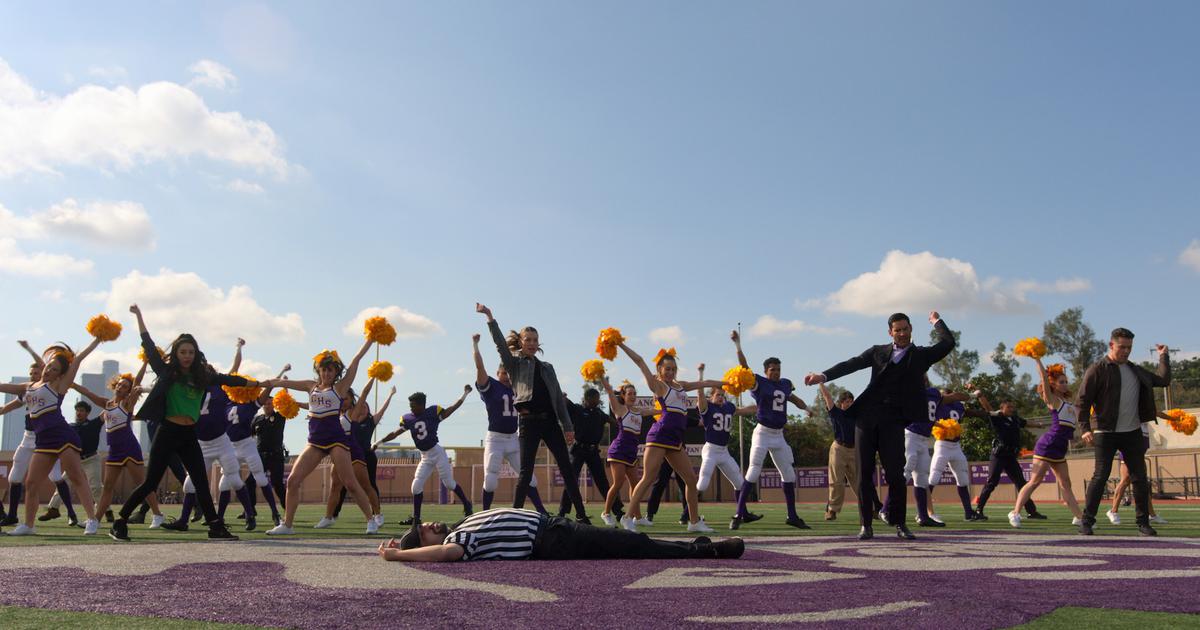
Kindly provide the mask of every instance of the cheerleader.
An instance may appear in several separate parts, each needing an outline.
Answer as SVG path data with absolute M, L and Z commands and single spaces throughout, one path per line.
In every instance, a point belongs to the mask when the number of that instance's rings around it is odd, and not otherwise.
M 36 533 L 33 525 L 36 514 L 41 481 L 46 478 L 56 462 L 60 463 L 67 479 L 78 488 L 88 488 L 88 481 L 80 460 L 81 444 L 78 435 L 62 415 L 61 408 L 63 397 L 73 381 L 81 363 L 102 341 L 95 337 L 90 344 L 76 356 L 66 344 L 51 345 L 42 355 L 45 364 L 37 381 L 25 384 L 0 384 L 0 392 L 24 397 L 26 409 L 35 435 L 35 446 L 25 481 L 25 519 L 8 535 L 31 535 Z M 85 524 L 85 535 L 97 534 L 98 525 L 90 492 L 85 492 L 81 498 L 88 518 Z
M 367 421 L 373 424 L 383 417 L 396 391 L 395 387 L 391 388 L 390 392 L 374 417 L 370 414 L 366 399 L 376 381 L 373 377 L 364 388 L 361 397 L 356 397 L 353 389 L 349 390 L 347 399 L 343 403 L 343 411 L 340 417 L 340 422 L 348 440 L 351 460 L 356 478 L 361 488 L 366 492 L 372 511 L 372 519 L 377 523 L 377 527 L 382 526 L 382 516 L 379 496 L 369 479 L 366 451 L 354 434 L 354 427 Z M 338 510 L 346 493 L 344 485 L 336 474 L 332 480 L 325 516 L 313 527 L 319 529 L 329 528 L 336 523 Z
M 106 399 L 78 384 L 71 386 L 78 392 L 102 408 L 102 416 L 109 450 L 105 462 L 102 490 L 96 510 L 97 514 L 106 512 L 110 507 L 116 484 L 123 474 L 128 476 L 137 487 L 146 478 L 141 447 L 132 429 L 133 413 L 137 401 L 144 390 L 140 387 L 147 365 L 144 361 L 136 377 L 127 373 L 114 376 L 107 385 L 113 393 L 112 398 Z M 164 517 L 159 508 L 156 493 L 152 493 L 146 498 L 153 513 L 150 529 L 156 529 L 164 525 Z
M 20 520 L 17 507 L 23 503 L 25 480 L 35 447 L 36 436 L 33 430 L 32 419 L 26 413 L 23 438 L 14 452 L 9 477 L 10 484 L 9 493 L 9 508 L 7 517 L 0 521 L 0 525 L 16 525 Z M 29 348 L 27 342 L 21 341 L 21 345 L 31 352 L 35 360 L 29 367 L 29 384 L 37 381 L 44 366 L 40 356 Z M 54 470 L 59 470 L 58 479 L 52 479 L 57 484 L 67 485 L 61 481 L 61 467 L 56 464 L 50 474 L 54 477 Z M 20 396 L 10 403 L 18 408 L 24 406 L 24 402 Z
M 1041 380 L 1037 388 L 1051 415 L 1051 425 L 1035 444 L 1030 482 L 1020 488 L 1013 510 L 1007 516 L 1012 527 L 1021 527 L 1020 511 L 1043 480 L 1048 470 L 1053 470 L 1063 497 L 1074 517 L 1073 524 L 1079 525 L 1084 515 L 1073 493 L 1066 456 L 1076 428 L 1077 406 L 1069 400 L 1072 398 L 1063 364 L 1054 364 L 1045 368 L 1040 358 L 1034 358 Z
M 309 392 L 309 432 L 308 443 L 293 465 L 286 484 L 285 511 L 284 521 L 265 533 L 269 535 L 289 535 L 294 533 L 294 520 L 304 481 L 327 455 L 333 462 L 334 472 L 353 498 L 367 520 L 366 534 L 377 534 L 378 523 L 366 493 L 357 481 L 351 458 L 349 441 L 342 427 L 340 418 L 343 402 L 347 397 L 361 361 L 374 342 L 367 339 L 348 366 L 342 362 L 336 351 L 326 350 L 314 357 L 313 368 L 317 379 L 296 381 L 284 379 L 271 384 L 289 389 Z
M 688 455 L 683 449 L 683 434 L 686 427 L 688 398 L 686 392 L 707 387 L 720 387 L 724 384 L 719 381 L 680 382 L 676 380 L 677 364 L 674 350 L 660 350 L 654 360 L 656 372 L 651 372 L 644 359 L 623 342 L 618 345 L 640 369 L 656 400 L 656 405 L 662 412 L 647 433 L 643 464 L 643 477 L 632 491 L 628 513 L 621 521 L 626 529 L 636 530 L 636 521 L 641 518 L 640 501 L 650 490 L 665 460 L 685 482 L 689 519 L 687 532 L 714 532 L 700 516 L 697 505 L 698 501 L 697 480 Z
M 160 421 L 160 427 L 152 440 L 145 480 L 128 497 L 110 531 L 110 537 L 118 541 L 128 541 L 128 519 L 141 502 L 156 490 L 173 456 L 177 455 L 193 481 L 197 501 L 209 525 L 208 537 L 212 539 L 237 540 L 228 531 L 218 516 L 210 493 L 204 455 L 197 437 L 196 425 L 201 415 L 206 392 L 210 386 L 252 386 L 258 384 L 241 377 L 218 373 L 212 369 L 194 337 L 186 333 L 179 335 L 170 345 L 165 359 L 160 355 L 146 327 L 140 308 L 135 304 L 129 309 L 137 318 L 143 353 L 157 378 L 136 416 L 147 421 Z
M 612 483 L 606 496 L 605 507 L 601 517 L 604 523 L 610 526 L 617 525 L 617 518 L 612 512 L 619 498 L 622 487 L 628 485 L 632 496 L 634 483 L 633 473 L 636 466 L 638 446 L 641 440 L 642 416 L 633 410 L 637 397 L 636 387 L 628 382 L 623 383 L 617 391 L 613 390 L 606 375 L 600 380 L 609 397 L 610 409 L 616 420 L 615 424 L 616 436 L 612 439 L 607 452 L 607 462 L 612 479 Z M 621 526 L 636 532 L 636 521 L 622 517 Z

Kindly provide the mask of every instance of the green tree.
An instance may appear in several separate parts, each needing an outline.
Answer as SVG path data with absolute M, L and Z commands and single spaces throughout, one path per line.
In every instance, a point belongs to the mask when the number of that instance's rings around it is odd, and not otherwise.
M 955 390 L 961 390 L 970 379 L 972 375 L 978 367 L 980 359 L 979 352 L 972 350 L 963 350 L 961 346 L 961 332 L 952 330 L 956 343 L 955 349 L 941 361 L 933 365 L 933 371 L 946 387 Z M 932 343 L 936 343 L 936 335 L 931 330 L 930 339 Z
M 796 466 L 803 467 L 824 466 L 828 465 L 828 453 L 833 437 L 832 429 L 827 421 L 814 418 L 802 418 L 798 416 L 789 416 L 789 420 L 784 429 L 785 439 L 792 450 Z
M 1074 383 L 1079 381 L 1088 367 L 1100 359 L 1106 351 L 1106 344 L 1097 337 L 1093 329 L 1083 320 L 1083 307 L 1073 307 L 1065 310 L 1054 318 L 1044 324 L 1042 340 L 1046 346 L 1048 353 L 1061 356 L 1071 368 L 1070 377 Z

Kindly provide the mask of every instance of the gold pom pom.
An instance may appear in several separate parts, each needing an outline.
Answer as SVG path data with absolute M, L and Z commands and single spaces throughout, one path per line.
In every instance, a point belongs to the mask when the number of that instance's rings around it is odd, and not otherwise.
M 147 358 L 145 354 L 144 348 L 139 349 L 138 357 L 139 361 L 144 363 L 147 362 Z M 157 346 L 155 348 L 157 352 L 161 359 L 165 361 L 167 357 L 166 353 L 161 347 Z
M 274 410 L 287 420 L 295 418 L 298 414 L 300 410 L 299 405 L 287 389 L 282 389 L 274 394 L 272 398 Z
M 1189 436 L 1194 434 L 1197 428 L 1197 418 L 1181 409 L 1176 408 L 1165 412 L 1168 417 L 1168 425 L 1175 431 Z
M 605 375 L 605 368 L 603 362 L 597 359 L 591 359 L 584 362 L 579 370 L 585 381 L 593 382 L 600 381 Z
M 623 337 L 618 329 L 609 327 L 602 330 L 599 335 L 596 344 L 596 352 L 602 358 L 610 361 L 616 358 L 618 344 L 622 343 L 627 339 Z
M 327 357 L 339 364 L 344 365 L 335 349 L 331 350 L 326 349 L 313 357 L 313 363 L 314 367 L 319 366 L 321 362 L 327 358 Z
M 744 392 L 753 388 L 756 380 L 754 373 L 749 369 L 739 365 L 726 371 L 723 378 L 724 384 L 721 388 L 730 395 L 737 396 Z
M 387 361 L 375 361 L 369 367 L 367 373 L 369 377 L 381 382 L 387 382 L 393 377 L 394 371 L 393 365 Z
M 658 363 L 667 357 L 676 358 L 677 354 L 676 349 L 673 347 L 668 349 L 664 348 L 660 348 L 653 359 L 652 364 L 657 366 Z
M 116 340 L 120 336 L 122 329 L 122 325 L 110 319 L 104 314 L 93 316 L 87 323 L 86 329 L 89 334 L 103 342 L 108 342 Z
M 256 386 L 224 386 L 223 384 L 222 388 L 231 401 L 237 404 L 244 404 L 256 401 L 263 394 L 263 388 Z M 254 380 L 245 375 L 235 373 L 231 373 L 232 376 L 240 376 L 249 380 Z
M 962 427 L 960 423 L 954 419 L 950 418 L 945 418 L 937 421 L 932 428 L 932 433 L 936 440 L 954 440 L 960 438 L 962 433 Z
M 1031 337 L 1019 341 L 1015 346 L 1013 350 L 1013 354 L 1019 356 L 1024 356 L 1036 359 L 1039 359 L 1045 356 L 1047 352 L 1046 346 L 1040 339 Z
M 367 318 L 364 323 L 364 333 L 367 340 L 386 346 L 392 344 L 397 337 L 397 333 L 393 325 L 384 317 L 380 316 Z

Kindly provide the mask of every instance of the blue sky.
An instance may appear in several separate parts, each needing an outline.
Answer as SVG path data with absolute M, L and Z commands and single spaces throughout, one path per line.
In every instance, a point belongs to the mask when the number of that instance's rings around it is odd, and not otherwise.
M 1193 294 L 1200 276 L 1200 220 L 1196 219 L 1200 97 L 1194 3 L 1157 3 L 1151 10 L 1122 3 L 812 3 L 498 4 L 191 4 L 75 6 L 0 5 L 0 276 L 11 297 L 0 318 L 0 374 L 22 374 L 26 363 L 14 340 L 87 342 L 82 324 L 100 310 L 128 320 L 127 301 L 139 300 L 158 339 L 194 331 L 211 358 L 227 364 L 236 335 L 247 337 L 246 357 L 263 373 L 290 362 L 304 375 L 311 355 L 328 346 L 351 354 L 361 337 L 344 331 L 364 308 L 387 307 L 405 315 L 401 339 L 382 355 L 403 368 L 396 387 L 448 404 L 471 378 L 470 335 L 484 328 L 472 304 L 484 300 L 507 328 L 533 323 L 571 392 L 600 327 L 618 326 L 649 356 L 662 343 L 678 346 L 685 367 L 704 360 L 717 373 L 735 360 L 727 331 L 742 321 L 751 361 L 778 354 L 793 379 L 884 340 L 886 312 L 902 308 L 919 320 L 935 306 L 974 350 L 1040 333 L 1042 321 L 1078 304 L 1098 332 L 1123 324 L 1137 332 L 1139 354 L 1160 340 L 1193 355 L 1200 351 Z M 484 432 L 483 406 L 475 396 L 443 430 L 446 444 L 477 444 Z M 128 362 L 135 340 L 129 333 L 103 350 Z M 628 360 L 611 366 L 618 378 L 635 374 Z M 289 429 L 288 444 L 302 446 L 304 428 Z

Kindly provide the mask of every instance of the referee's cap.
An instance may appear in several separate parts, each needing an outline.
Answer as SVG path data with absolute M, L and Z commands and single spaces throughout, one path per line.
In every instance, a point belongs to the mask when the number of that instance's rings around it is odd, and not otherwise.
M 420 522 L 415 519 L 409 531 L 400 538 L 399 543 L 400 549 L 405 550 L 417 548 L 422 546 L 420 531 Z

